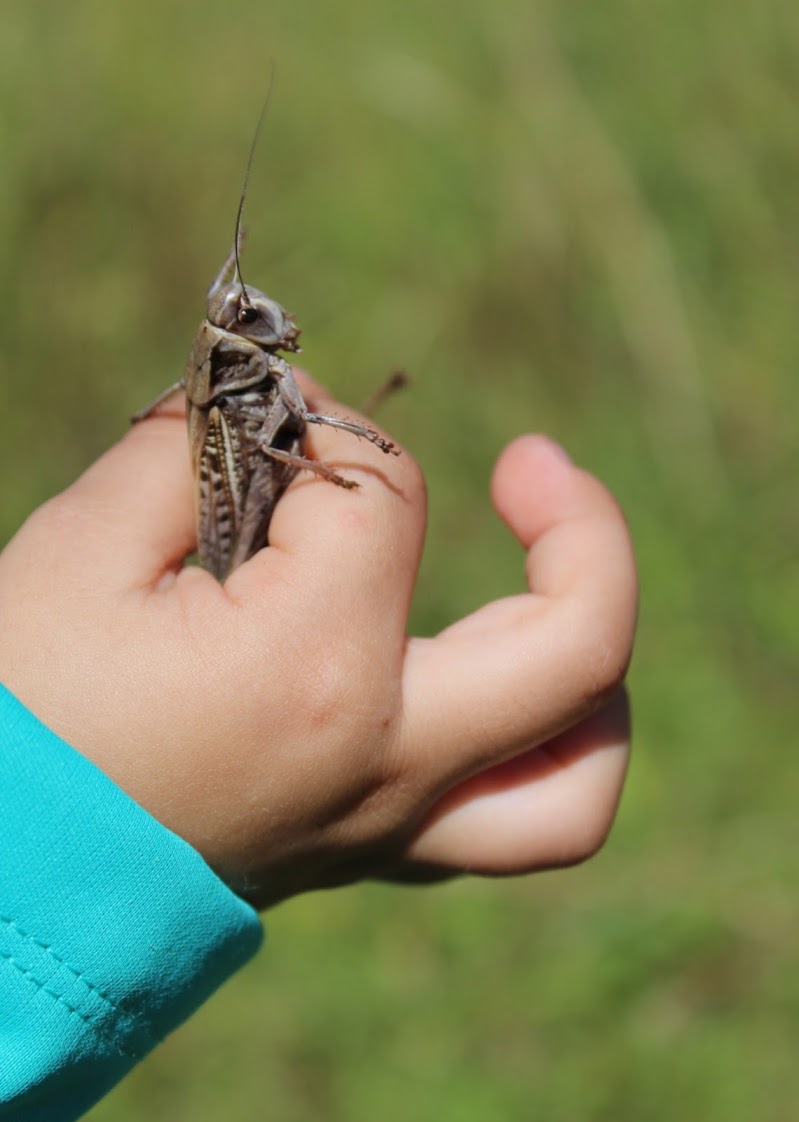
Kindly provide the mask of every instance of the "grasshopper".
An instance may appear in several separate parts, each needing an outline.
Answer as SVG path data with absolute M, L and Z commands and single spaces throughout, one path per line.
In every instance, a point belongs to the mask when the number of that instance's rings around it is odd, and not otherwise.
M 206 315 L 195 336 L 182 378 L 134 416 L 134 423 L 147 417 L 164 401 L 182 388 L 186 393 L 189 442 L 194 479 L 199 562 L 221 582 L 267 543 L 269 525 L 278 500 L 300 470 L 307 470 L 340 487 L 351 489 L 359 485 L 305 454 L 305 438 L 308 424 L 328 425 L 368 440 L 386 453 L 398 455 L 400 450 L 373 430 L 357 422 L 308 410 L 289 364 L 280 352 L 297 353 L 300 332 L 293 315 L 260 291 L 243 284 L 239 259 L 242 238 L 242 216 L 251 163 L 265 104 L 253 140 L 237 214 L 233 247 L 209 291 Z

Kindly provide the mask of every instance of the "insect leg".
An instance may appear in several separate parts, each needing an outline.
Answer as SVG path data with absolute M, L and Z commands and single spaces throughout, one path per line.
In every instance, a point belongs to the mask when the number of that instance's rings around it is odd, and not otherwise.
M 377 446 L 381 451 L 395 455 L 399 455 L 400 451 L 393 443 L 385 439 L 373 430 L 359 423 L 327 415 L 311 413 L 306 411 L 302 416 L 307 423 L 322 424 L 341 429 L 368 440 Z
M 288 364 L 282 358 L 270 363 L 270 371 L 275 377 L 281 398 L 291 414 L 299 417 L 307 423 L 322 424 L 341 429 L 369 440 L 384 452 L 399 455 L 399 451 L 392 442 L 386 440 L 373 430 L 359 423 L 327 415 L 312 413 L 307 408 Z
M 182 379 L 163 391 L 152 401 L 145 407 L 136 412 L 131 419 L 131 423 L 137 423 L 149 417 L 157 408 L 157 407 L 184 388 L 184 382 Z
M 266 441 L 259 441 L 258 446 L 265 455 L 298 469 L 308 470 L 332 483 L 347 489 L 354 489 L 360 487 L 356 481 L 346 479 L 324 464 L 275 448 Z

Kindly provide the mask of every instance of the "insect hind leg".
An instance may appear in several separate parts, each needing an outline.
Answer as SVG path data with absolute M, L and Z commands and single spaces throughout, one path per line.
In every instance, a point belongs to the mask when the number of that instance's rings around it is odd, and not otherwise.
M 268 368 L 276 381 L 280 396 L 290 415 L 298 417 L 306 423 L 326 425 L 349 432 L 358 437 L 365 438 L 386 453 L 399 455 L 400 451 L 393 443 L 380 436 L 377 432 L 360 423 L 332 416 L 310 412 L 306 406 L 288 363 L 282 357 L 271 355 Z
M 307 470 L 336 485 L 348 489 L 356 489 L 360 486 L 356 481 L 347 479 L 337 474 L 333 469 L 322 463 L 274 447 L 265 442 L 259 443 L 259 447 L 263 454 L 299 470 Z
M 146 406 L 135 413 L 131 418 L 131 423 L 135 424 L 146 419 L 152 415 L 158 407 L 177 393 L 185 388 L 184 380 L 182 379 L 163 391 L 152 401 Z
M 377 432 L 359 423 L 328 415 L 305 412 L 302 419 L 308 423 L 323 424 L 349 432 L 360 438 L 365 438 L 375 445 L 382 451 L 388 454 L 399 455 L 400 451 L 393 443 L 380 436 Z

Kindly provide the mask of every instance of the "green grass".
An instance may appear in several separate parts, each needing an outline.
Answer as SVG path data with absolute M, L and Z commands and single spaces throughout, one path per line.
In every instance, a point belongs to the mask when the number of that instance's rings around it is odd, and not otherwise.
M 488 598 L 521 588 L 520 554 L 489 508 L 486 479 L 500 447 L 521 430 L 547 429 L 611 486 L 629 514 L 644 586 L 640 638 L 632 675 L 638 748 L 617 826 L 603 856 L 580 870 L 501 884 L 466 882 L 430 891 L 366 887 L 294 900 L 270 916 L 267 949 L 91 1114 L 99 1122 L 141 1118 L 364 1122 L 374 1119 L 664 1122 L 683 1117 L 779 1122 L 795 1116 L 799 957 L 796 950 L 799 625 L 799 380 L 799 8 L 785 0 L 534 3 L 517 0 L 236 4 L 32 0 L 4 10 L 0 40 L 0 232 L 2 236 L 0 373 L 2 537 L 124 430 L 129 414 L 179 374 L 209 283 L 229 244 L 245 155 L 274 57 L 277 83 L 250 184 L 246 275 L 299 315 L 308 369 L 356 403 L 395 365 L 414 372 L 415 388 L 386 409 L 385 421 L 425 466 L 431 488 L 431 530 L 414 611 L 414 628 L 429 633 Z

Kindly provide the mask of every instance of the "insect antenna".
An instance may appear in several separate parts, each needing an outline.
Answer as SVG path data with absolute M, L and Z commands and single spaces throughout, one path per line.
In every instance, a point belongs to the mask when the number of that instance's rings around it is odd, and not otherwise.
M 244 207 L 253 160 L 262 125 L 270 100 L 274 83 L 275 69 L 274 59 L 271 64 L 269 83 L 256 125 L 250 148 L 238 207 L 234 237 L 235 280 L 237 280 L 242 290 L 242 305 L 251 306 L 251 301 L 242 277 L 240 268 L 239 249 L 242 238 L 242 220 Z

